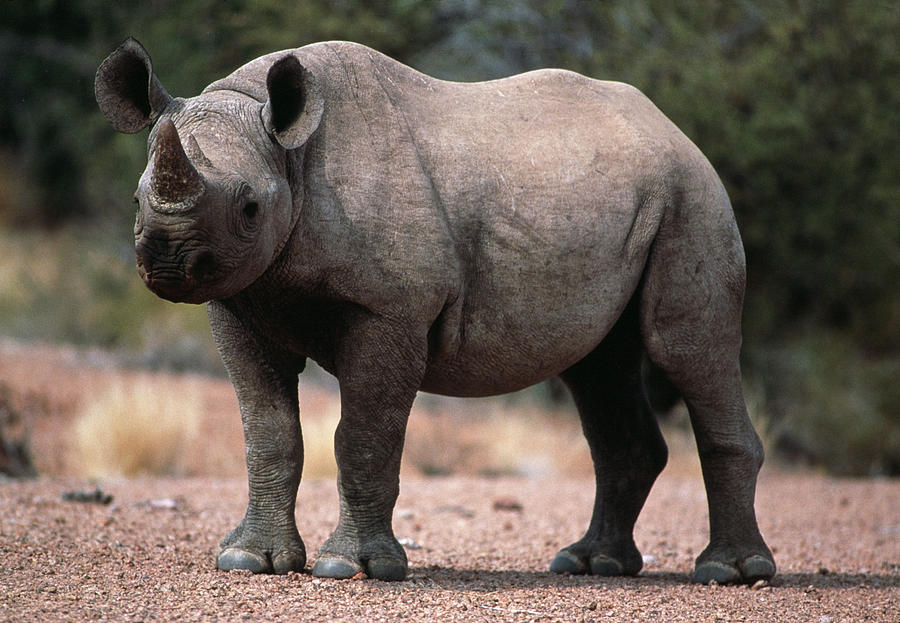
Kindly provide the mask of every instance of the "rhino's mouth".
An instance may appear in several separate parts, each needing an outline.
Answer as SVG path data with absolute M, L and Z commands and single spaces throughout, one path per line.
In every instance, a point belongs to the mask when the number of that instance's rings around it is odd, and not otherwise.
M 156 271 L 141 275 L 147 287 L 156 294 L 162 298 L 175 302 L 184 302 L 195 289 L 195 285 L 182 274 L 176 271 Z
M 216 262 L 211 252 L 204 250 L 198 250 L 174 261 L 156 257 L 141 249 L 139 244 L 137 252 L 137 265 L 139 274 L 147 287 L 160 297 L 173 302 L 202 303 L 209 299 L 202 294 L 213 283 L 216 270 Z

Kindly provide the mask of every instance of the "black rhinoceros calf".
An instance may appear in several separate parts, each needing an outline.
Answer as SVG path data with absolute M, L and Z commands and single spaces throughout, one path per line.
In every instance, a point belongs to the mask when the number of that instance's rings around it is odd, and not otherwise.
M 547 69 L 489 82 L 462 84 L 433 79 L 359 44 L 325 42 L 257 58 L 189 99 L 173 98 L 163 89 L 141 44 L 130 38 L 101 64 L 94 87 L 100 108 L 116 130 L 133 133 L 150 126 L 148 164 L 138 184 L 135 235 L 138 271 L 152 292 L 172 301 L 207 304 L 213 334 L 239 399 L 246 443 L 250 501 L 244 519 L 222 540 L 218 568 L 281 573 L 304 568 L 307 556 L 294 517 L 303 456 L 296 381 L 308 356 L 339 379 L 342 414 L 335 438 L 340 506 L 338 526 L 319 552 L 312 574 L 345 579 L 363 571 L 373 578 L 402 579 L 409 565 L 391 525 L 406 423 L 417 390 L 469 397 L 511 392 L 559 374 L 574 395 L 596 469 L 596 501 L 587 533 L 557 554 L 549 568 L 561 573 L 636 574 L 643 563 L 632 537 L 634 523 L 668 451 L 644 399 L 638 372 L 644 354 L 668 375 L 688 403 L 710 504 L 710 544 L 697 560 L 694 581 L 749 582 L 774 575 L 776 565 L 757 527 L 753 498 L 763 450 L 746 413 L 738 364 L 746 262 L 726 191 L 703 154 L 645 97 L 630 86 Z

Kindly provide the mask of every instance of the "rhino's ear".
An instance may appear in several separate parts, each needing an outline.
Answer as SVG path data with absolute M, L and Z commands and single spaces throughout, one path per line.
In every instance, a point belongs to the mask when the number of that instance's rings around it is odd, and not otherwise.
M 100 65 L 95 78 L 95 96 L 102 113 L 116 130 L 125 133 L 136 133 L 154 122 L 172 99 L 162 86 L 153 72 L 151 60 L 148 53 L 138 41 L 130 37 L 111 54 Z
M 311 72 L 304 67 L 294 55 L 288 54 L 274 63 L 268 71 L 266 83 L 268 99 L 262 111 L 262 121 L 267 132 L 271 135 L 286 149 L 294 149 L 303 146 L 318 126 L 324 109 L 324 100 L 320 86 Z

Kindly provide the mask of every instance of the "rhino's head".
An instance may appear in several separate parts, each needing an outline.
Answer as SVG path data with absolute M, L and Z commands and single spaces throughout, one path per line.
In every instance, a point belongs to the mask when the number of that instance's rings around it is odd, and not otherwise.
M 292 182 L 290 160 L 297 158 L 321 119 L 323 101 L 314 79 L 293 55 L 282 56 L 268 71 L 265 102 L 231 90 L 210 91 L 189 99 L 171 98 L 154 74 L 149 55 L 135 39 L 129 39 L 104 61 L 96 74 L 95 93 L 101 110 L 116 130 L 131 134 L 150 126 L 147 165 L 134 196 L 138 206 L 135 227 L 137 266 L 146 285 L 159 296 L 173 301 L 198 303 L 234 295 L 261 277 L 285 244 L 302 203 L 301 185 Z

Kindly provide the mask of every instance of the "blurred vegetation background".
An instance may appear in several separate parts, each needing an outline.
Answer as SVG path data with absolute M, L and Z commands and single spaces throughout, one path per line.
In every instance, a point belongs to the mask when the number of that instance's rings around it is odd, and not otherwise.
M 730 192 L 747 251 L 749 279 L 745 317 L 745 367 L 748 402 L 771 452 L 825 467 L 838 474 L 900 474 L 900 18 L 900 2 L 885 0 L 697 0 L 675 3 L 665 0 L 377 0 L 150 0 L 132 5 L 94 0 L 37 0 L 4 3 L 0 24 L 0 335 L 34 341 L 103 346 L 143 366 L 220 371 L 202 308 L 167 304 L 145 290 L 133 269 L 131 194 L 145 163 L 145 140 L 113 133 L 93 103 L 93 75 L 100 61 L 130 34 L 144 43 L 167 90 L 186 97 L 260 54 L 326 39 L 348 39 L 367 44 L 423 71 L 445 79 L 484 80 L 545 66 L 565 67 L 597 78 L 630 82 L 644 91 L 709 157 Z

